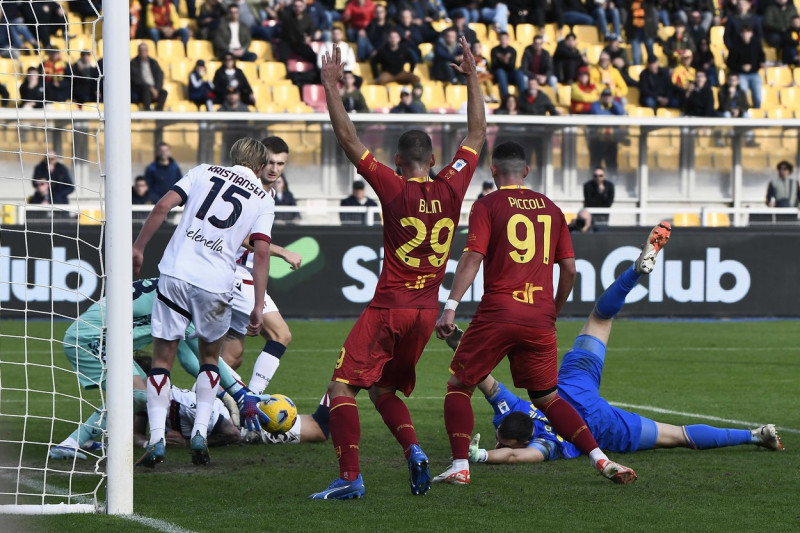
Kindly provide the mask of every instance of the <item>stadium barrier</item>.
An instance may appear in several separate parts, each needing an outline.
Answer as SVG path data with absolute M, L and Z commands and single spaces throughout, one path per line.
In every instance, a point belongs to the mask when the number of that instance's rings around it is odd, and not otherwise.
M 628 297 L 623 315 L 650 317 L 800 317 L 800 291 L 796 282 L 796 266 L 800 260 L 794 228 L 676 228 L 671 242 L 659 258 L 658 266 Z M 350 318 L 358 316 L 374 293 L 384 254 L 380 227 L 284 226 L 275 230 L 275 242 L 303 255 L 303 266 L 294 272 L 281 260 L 272 260 L 269 291 L 285 316 L 295 318 Z M 66 319 L 74 318 L 92 302 L 86 295 L 96 298 L 100 291 L 95 273 L 102 271 L 96 247 L 102 237 L 101 226 L 80 226 L 62 225 L 63 238 L 36 232 L 22 233 L 20 227 L 2 227 L 0 234 L 0 318 L 19 318 L 19 310 L 27 308 L 31 319 L 37 310 L 45 318 L 52 312 Z M 638 255 L 643 236 L 642 228 L 613 228 L 595 234 L 572 234 L 579 276 L 562 316 L 581 317 L 588 315 L 598 294 Z M 158 231 L 147 250 L 142 277 L 158 276 L 157 262 L 173 231 L 168 226 Z M 454 238 L 445 280 L 439 294 L 440 303 L 445 301 L 466 236 L 464 231 L 458 231 Z M 482 273 L 468 290 L 459 309 L 459 316 L 471 316 L 483 292 Z

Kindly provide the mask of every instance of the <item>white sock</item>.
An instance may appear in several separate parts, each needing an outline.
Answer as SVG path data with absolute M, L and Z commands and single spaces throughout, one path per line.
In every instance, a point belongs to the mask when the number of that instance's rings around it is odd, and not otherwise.
M 607 460 L 608 458 L 602 450 L 599 447 L 592 450 L 589 455 L 592 465 L 596 466 L 597 462 L 604 459 Z
M 191 434 L 193 438 L 199 432 L 202 437 L 207 437 L 208 426 L 216 397 L 216 391 L 219 380 L 219 373 L 213 369 L 218 367 L 211 365 L 203 365 L 197 377 L 196 384 L 196 413 L 195 420 Z
M 154 375 L 150 375 L 147 380 L 147 408 L 150 430 L 150 437 L 149 444 L 154 444 L 163 439 L 165 435 L 165 428 L 170 402 L 171 381 L 168 374 L 158 374 Z
M 279 366 L 280 360 L 268 352 L 262 351 L 256 361 L 254 367 L 252 376 L 248 388 L 259 396 L 266 389 Z
M 453 462 L 452 469 L 455 471 L 460 471 L 464 470 L 469 471 L 469 463 L 468 459 L 454 459 Z

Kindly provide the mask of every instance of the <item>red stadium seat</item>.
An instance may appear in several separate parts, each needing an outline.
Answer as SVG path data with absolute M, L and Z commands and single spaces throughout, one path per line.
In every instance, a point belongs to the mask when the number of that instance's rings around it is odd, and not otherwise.
M 307 84 L 303 86 L 302 93 L 302 101 L 318 112 L 327 112 L 327 105 L 324 90 L 321 84 Z

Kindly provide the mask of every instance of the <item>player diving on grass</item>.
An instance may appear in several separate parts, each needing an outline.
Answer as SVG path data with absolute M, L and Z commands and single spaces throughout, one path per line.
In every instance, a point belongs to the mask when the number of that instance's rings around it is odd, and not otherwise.
M 106 380 L 105 365 L 106 355 L 105 332 L 105 298 L 88 308 L 77 320 L 70 325 L 64 335 L 63 346 L 67 358 L 77 374 L 80 386 L 86 389 L 105 388 Z M 144 349 L 153 342 L 151 327 L 153 305 L 157 297 L 158 278 L 136 280 L 132 285 L 132 330 L 134 351 Z M 51 459 L 87 459 L 82 450 L 92 450 L 101 445 L 100 440 L 106 425 L 106 415 L 96 410 L 68 437 L 48 451 Z M 237 374 L 220 360 L 220 387 L 227 392 L 236 400 L 244 418 L 257 416 L 255 405 L 265 397 L 254 395 L 242 384 Z M 193 337 L 194 327 L 191 323 L 185 333 L 185 339 L 178 342 L 177 357 L 182 367 L 191 375 L 196 377 L 200 371 L 198 340 Z M 145 380 L 149 371 L 144 371 L 134 360 L 133 391 L 135 414 L 146 409 L 146 389 Z
M 614 316 L 621 310 L 628 294 L 637 284 L 641 276 L 649 274 L 653 269 L 658 249 L 652 246 L 653 239 L 660 239 L 665 243 L 670 234 L 669 224 L 663 222 L 652 231 L 639 259 L 616 279 L 597 300 L 595 307 L 576 338 L 572 348 L 563 358 L 558 377 L 559 394 L 581 414 L 601 447 L 614 452 L 629 452 L 659 448 L 682 447 L 701 450 L 722 447 L 751 444 L 775 451 L 783 450 L 783 445 L 774 425 L 768 424 L 752 430 L 721 428 L 700 424 L 679 426 L 655 421 L 610 405 L 599 393 L 607 346 Z M 547 418 L 530 401 L 518 397 L 490 375 L 478 385 L 495 412 L 493 422 L 496 428 L 496 449 L 479 449 L 479 435 L 475 435 L 469 450 L 469 461 L 485 463 L 533 463 L 562 458 L 569 459 L 581 455 L 580 451 L 554 432 Z M 454 345 L 453 339 L 448 339 L 448 344 Z

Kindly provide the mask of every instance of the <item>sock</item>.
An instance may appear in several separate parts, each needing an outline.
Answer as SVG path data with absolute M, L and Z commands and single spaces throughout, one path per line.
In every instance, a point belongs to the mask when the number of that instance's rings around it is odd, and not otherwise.
M 706 425 L 699 424 L 693 425 L 683 426 L 683 433 L 688 445 L 692 448 L 701 450 L 704 449 L 715 448 L 753 443 L 754 439 L 751 430 L 727 429 L 717 428 Z
M 77 436 L 79 431 L 77 428 L 72 434 L 62 441 L 59 445 L 64 447 L 76 449 L 80 447 L 77 440 Z
M 628 294 L 636 285 L 642 275 L 636 273 L 632 265 L 627 270 L 620 275 L 604 292 L 597 300 L 593 313 L 597 317 L 601 319 L 611 319 L 619 312 L 625 303 L 625 299 Z
M 170 371 L 163 368 L 152 368 L 149 374 L 147 382 L 147 410 L 150 429 L 150 439 L 148 444 L 154 444 L 163 439 L 165 434 L 165 428 L 170 402 L 170 391 L 171 387 L 170 376 Z
M 385 424 L 390 430 L 402 447 L 406 458 L 410 456 L 410 447 L 418 442 L 414 427 L 407 407 L 403 400 L 398 397 L 393 393 L 386 393 L 376 398 L 375 407 L 381 415 Z
M 608 458 L 604 452 L 598 447 L 593 450 L 589 453 L 589 457 L 593 466 L 596 466 L 597 462 L 604 459 L 607 460 Z
M 471 440 L 474 426 L 474 417 L 471 402 L 472 391 L 448 383 L 444 404 L 445 427 L 449 438 L 453 460 L 468 459 L 469 455 L 469 444 Z
M 322 398 L 316 411 L 312 414 L 312 418 L 316 421 L 327 440 L 330 436 L 330 401 L 327 392 Z
M 279 366 L 280 360 L 286 349 L 284 345 L 270 339 L 265 345 L 254 366 L 253 373 L 249 385 L 250 390 L 259 395 L 266 389 Z
M 208 426 L 216 397 L 216 392 L 219 381 L 219 370 L 217 365 L 209 364 L 203 364 L 197 377 L 196 386 L 196 414 L 193 428 L 191 433 L 192 437 L 199 432 L 202 437 L 207 437 Z
M 106 426 L 106 417 L 102 415 L 99 411 L 94 411 L 86 421 L 82 423 L 76 431 L 70 437 L 75 439 L 77 441 L 78 447 L 81 447 L 89 441 L 95 440 L 99 440 Z
M 458 471 L 469 470 L 469 461 L 466 459 L 454 459 L 452 465 L 452 470 L 458 472 Z
M 330 400 L 330 434 L 339 462 L 341 478 L 347 481 L 354 481 L 360 474 L 359 456 L 360 424 L 358 410 L 355 398 L 340 396 Z
M 590 456 L 591 452 L 596 449 L 598 445 L 585 422 L 577 411 L 566 401 L 557 396 L 539 408 L 548 419 L 555 432 L 560 435 L 573 444 L 583 453 Z

